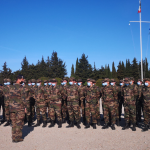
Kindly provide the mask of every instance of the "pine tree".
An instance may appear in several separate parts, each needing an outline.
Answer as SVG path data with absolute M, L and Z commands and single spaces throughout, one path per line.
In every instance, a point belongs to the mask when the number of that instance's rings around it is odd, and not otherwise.
M 72 63 L 71 72 L 71 77 L 74 77 L 75 76 L 74 69 L 74 65 Z
M 118 67 L 117 65 L 118 68 L 117 73 L 117 77 L 120 81 L 121 78 L 122 80 L 124 76 L 123 71 L 122 65 L 120 60 Z
M 132 67 L 131 65 L 132 69 L 132 78 L 133 76 L 136 81 L 137 81 L 139 77 L 138 66 L 136 58 L 134 58 L 132 62 Z
M 116 69 L 113 61 L 112 66 L 112 78 L 116 78 L 117 77 L 116 73 Z
M 27 59 L 26 56 L 23 58 L 23 62 L 22 60 L 21 65 L 22 71 L 21 72 L 23 73 L 21 73 L 24 77 L 24 78 L 28 80 L 29 69 L 28 71 L 29 67 L 29 64 Z
M 78 66 L 79 64 L 78 59 L 77 57 L 76 63 L 75 74 L 75 78 L 78 79 L 79 77 L 79 71 Z

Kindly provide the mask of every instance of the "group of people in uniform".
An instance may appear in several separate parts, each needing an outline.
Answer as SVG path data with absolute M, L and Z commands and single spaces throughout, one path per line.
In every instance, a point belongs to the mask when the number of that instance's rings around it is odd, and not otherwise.
M 134 78 L 126 78 L 120 81 L 120 86 L 116 85 L 116 81 L 113 79 L 105 78 L 102 83 L 102 88 L 96 86 L 96 81 L 92 79 L 87 79 L 87 84 L 85 87 L 81 79 L 76 80 L 76 79 L 72 77 L 68 79 L 67 78 L 63 78 L 59 86 L 56 79 L 44 80 L 44 85 L 42 85 L 42 81 L 39 78 L 38 80 L 32 79 L 27 83 L 23 76 L 19 75 L 12 85 L 10 79 L 4 79 L 4 85 L 0 87 L 0 98 L 1 96 L 0 108 L 2 105 L 3 111 L 3 118 L 0 123 L 8 122 L 3 126 L 9 126 L 11 123 L 12 129 L 12 142 L 19 142 L 23 141 L 22 136 L 22 131 L 24 124 L 25 115 L 30 128 L 33 124 L 34 119 L 36 111 L 36 116 L 37 122 L 33 127 L 38 127 L 43 121 L 43 128 L 47 126 L 48 123 L 50 123 L 49 127 L 51 128 L 55 126 L 57 120 L 58 124 L 58 128 L 62 128 L 62 124 L 67 122 L 70 124 L 65 128 L 70 128 L 75 126 L 80 129 L 81 120 L 85 126 L 85 129 L 89 129 L 92 124 L 93 129 L 96 129 L 96 125 L 100 126 L 102 118 L 100 116 L 100 97 L 102 101 L 103 115 L 103 119 L 105 123 L 102 129 L 107 129 L 110 125 L 113 131 L 115 128 L 115 124 L 120 125 L 121 118 L 122 106 L 124 106 L 124 113 L 125 125 L 121 130 L 125 130 L 129 128 L 132 123 L 132 131 L 136 131 L 136 126 L 141 120 L 141 110 L 143 111 L 144 117 L 144 127 L 141 131 L 146 131 L 149 129 L 150 109 L 150 79 L 146 78 L 144 81 L 138 80 L 137 84 L 134 83 Z

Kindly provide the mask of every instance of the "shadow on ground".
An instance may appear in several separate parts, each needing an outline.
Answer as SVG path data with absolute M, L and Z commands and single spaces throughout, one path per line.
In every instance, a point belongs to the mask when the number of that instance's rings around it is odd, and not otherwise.
M 24 126 L 22 131 L 23 135 L 22 134 L 23 139 L 30 133 L 34 130 L 34 127 L 33 126 L 29 127 L 28 126 Z

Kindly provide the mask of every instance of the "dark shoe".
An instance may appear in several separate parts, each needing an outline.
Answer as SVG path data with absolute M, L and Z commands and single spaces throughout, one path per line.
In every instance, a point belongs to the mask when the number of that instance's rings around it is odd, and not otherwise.
M 3 126 L 5 127 L 10 125 L 10 121 L 6 121 L 8 122 Z
M 90 128 L 90 124 L 88 122 L 85 127 L 85 129 Z
M 66 123 L 66 119 L 64 117 L 62 120 L 62 123 Z
M 87 118 L 83 117 L 83 125 L 86 125 L 86 119 Z
M 14 143 L 22 142 L 23 140 L 24 139 L 19 139 L 17 140 L 12 140 L 13 144 Z
M 108 124 L 105 124 L 102 128 L 102 129 L 106 129 L 109 128 Z
M 150 126 L 146 125 L 145 126 L 141 131 L 143 132 L 148 131 L 149 127 Z
M 96 129 L 96 123 L 93 124 L 93 129 Z
M 113 123 L 111 126 L 112 130 L 115 130 L 115 125 Z M 119 119 L 118 118 L 118 120 L 119 120 Z
M 47 118 L 47 123 L 50 123 L 51 121 L 51 119 L 49 118 Z
M 98 118 L 97 123 L 97 125 L 100 126 L 100 120 Z
M 80 122 L 77 122 L 77 128 L 80 129 L 81 129 Z
M 56 121 L 52 120 L 50 126 L 49 124 L 49 128 L 50 128 L 55 126 L 55 122 Z
M 32 122 L 28 121 L 28 127 L 31 127 L 31 123 Z
M 47 122 L 45 121 L 43 121 L 43 126 L 41 127 L 45 128 L 47 126 Z
M 124 130 L 129 129 L 129 124 L 127 122 L 126 125 L 121 129 Z
M 132 129 L 132 131 L 136 131 L 136 124 L 134 122 Z
M 63 122 L 59 121 L 58 128 L 62 128 L 62 123 Z
M 1 120 L 1 124 L 2 124 L 7 120 L 3 119 Z
M 117 120 L 117 124 L 116 122 L 117 126 L 120 126 L 120 123 L 118 118 Z
M 37 124 L 33 127 L 37 127 L 40 126 L 40 120 L 37 120 Z
M 71 123 L 67 126 L 65 127 L 67 128 L 74 127 L 74 122 L 72 120 Z

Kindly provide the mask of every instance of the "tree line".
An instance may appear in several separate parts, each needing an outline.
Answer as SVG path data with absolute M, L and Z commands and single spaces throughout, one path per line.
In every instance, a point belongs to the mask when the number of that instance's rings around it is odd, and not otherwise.
M 114 62 L 112 62 L 111 70 L 109 64 L 104 66 L 101 66 L 101 68 L 96 68 L 95 62 L 93 67 L 88 60 L 88 56 L 87 56 L 83 53 L 80 59 L 76 58 L 75 67 L 73 63 L 71 69 L 71 77 L 75 77 L 76 79 L 80 79 L 79 78 L 83 80 L 83 83 L 86 83 L 86 79 L 89 78 L 95 79 L 97 81 L 106 78 L 114 78 L 118 81 L 123 78 L 126 77 L 134 77 L 136 81 L 140 78 L 141 78 L 141 62 L 138 62 L 136 58 L 135 57 L 131 63 L 129 59 L 127 59 L 125 63 L 122 61 L 120 61 L 116 69 Z M 42 58 L 40 62 L 39 59 L 36 65 L 32 64 L 29 64 L 28 60 L 27 60 L 26 56 L 24 57 L 22 62 L 21 63 L 21 70 L 18 70 L 14 72 L 8 67 L 6 61 L 2 67 L 2 70 L 0 70 L 0 82 L 2 85 L 4 77 L 5 78 L 10 78 L 12 81 L 16 79 L 16 77 L 20 74 L 24 76 L 27 81 L 30 79 L 37 79 L 41 78 L 44 79 L 53 78 L 57 78 L 61 79 L 67 75 L 67 71 L 65 61 L 64 63 L 62 59 L 58 58 L 57 52 L 53 51 L 53 52 L 50 58 L 49 55 L 45 61 L 43 57 Z M 143 64 L 144 78 L 150 78 L 150 70 L 148 67 L 148 62 L 146 57 L 144 61 L 143 59 Z

